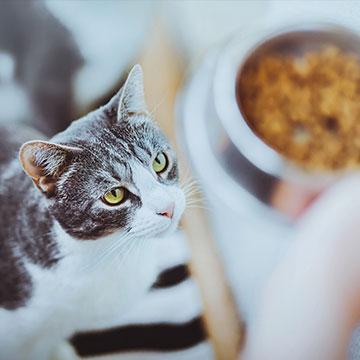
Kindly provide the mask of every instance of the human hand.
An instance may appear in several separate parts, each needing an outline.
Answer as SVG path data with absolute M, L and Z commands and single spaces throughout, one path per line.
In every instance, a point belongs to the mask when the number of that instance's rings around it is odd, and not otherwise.
M 322 195 L 309 209 L 298 224 L 296 234 L 290 249 L 272 275 L 263 294 L 256 321 L 249 325 L 247 342 L 243 356 L 244 359 L 278 360 L 299 359 L 313 360 L 326 359 L 345 359 L 352 331 L 360 321 L 360 176 L 354 176 L 340 182 Z

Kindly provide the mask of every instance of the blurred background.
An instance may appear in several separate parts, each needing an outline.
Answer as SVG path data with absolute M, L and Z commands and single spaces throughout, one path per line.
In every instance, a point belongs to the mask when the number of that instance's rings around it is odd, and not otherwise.
M 353 43 L 360 30 L 360 1 L 131 1 L 55 1 L 0 1 L 0 121 L 34 125 L 48 136 L 65 128 L 69 122 L 102 104 L 119 88 L 132 65 L 139 62 L 143 66 L 147 101 L 160 125 L 179 151 L 183 174 L 192 174 L 198 181 L 200 199 L 186 213 L 183 225 L 192 255 L 192 269 L 200 287 L 207 316 L 207 324 L 220 358 L 233 358 L 242 336 L 241 323 L 250 326 L 263 287 L 269 274 L 287 248 L 295 220 L 309 202 L 319 194 L 329 182 L 317 180 L 314 188 L 314 174 L 292 172 L 290 177 L 287 161 L 273 152 L 241 125 L 243 118 L 236 101 L 236 81 L 241 64 L 254 47 L 282 28 L 308 32 L 312 36 L 318 31 L 330 34 L 326 41 L 336 38 L 337 45 Z M 338 26 L 346 26 L 346 35 Z M 309 42 L 301 38 L 301 46 Z

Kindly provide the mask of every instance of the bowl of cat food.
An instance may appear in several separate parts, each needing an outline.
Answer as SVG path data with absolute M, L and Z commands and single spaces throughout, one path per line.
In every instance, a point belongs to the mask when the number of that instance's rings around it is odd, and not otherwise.
M 279 197 L 294 191 L 305 194 L 306 204 L 301 204 L 299 211 L 323 189 L 346 172 L 360 169 L 360 36 L 348 29 L 331 24 L 309 24 L 278 30 L 268 30 L 230 41 L 219 56 L 214 72 L 213 91 L 214 110 L 216 114 L 213 118 L 220 133 L 211 138 L 212 148 L 217 157 L 227 166 L 227 170 L 244 184 L 248 191 L 260 200 L 273 207 L 278 208 Z M 287 209 L 279 207 L 283 213 Z

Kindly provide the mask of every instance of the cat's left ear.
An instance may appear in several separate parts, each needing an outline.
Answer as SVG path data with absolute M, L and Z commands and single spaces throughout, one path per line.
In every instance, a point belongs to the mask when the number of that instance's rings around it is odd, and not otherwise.
M 147 114 L 148 112 L 145 99 L 144 91 L 143 72 L 141 66 L 137 63 L 131 70 L 124 85 L 121 90 L 120 94 L 120 98 L 118 103 L 117 114 L 117 120 L 120 121 L 132 115 L 141 114 Z
M 56 184 L 60 176 L 69 165 L 74 157 L 83 150 L 75 147 L 56 144 L 44 141 L 35 141 L 37 140 L 27 142 L 21 146 L 19 153 L 19 160 L 26 174 L 30 176 L 37 187 L 45 194 L 49 196 L 53 194 L 55 190 Z

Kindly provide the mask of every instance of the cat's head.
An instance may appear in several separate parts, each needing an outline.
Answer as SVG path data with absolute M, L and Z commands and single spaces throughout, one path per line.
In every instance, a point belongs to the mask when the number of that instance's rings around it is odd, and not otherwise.
M 179 186 L 177 161 L 174 151 L 158 127 L 154 124 L 146 107 L 143 88 L 143 77 L 141 67 L 137 64 L 131 71 L 122 89 L 104 106 L 73 122 L 69 128 L 52 138 L 50 142 L 34 141 L 25 143 L 20 149 L 20 160 L 25 171 L 33 180 L 38 189 L 44 194 L 50 212 L 68 234 L 79 239 L 99 239 L 107 235 L 117 232 L 131 233 L 135 237 L 151 237 L 166 233 L 175 228 L 185 207 L 185 195 Z

